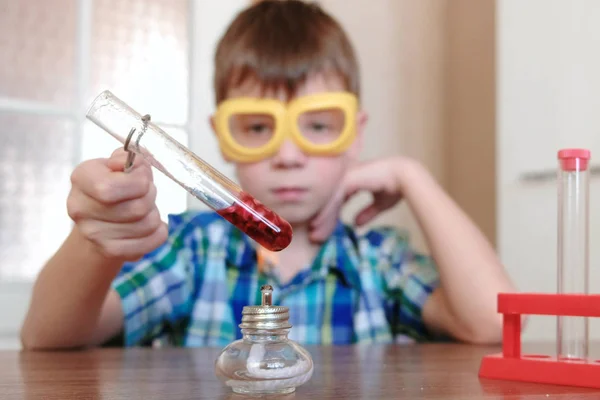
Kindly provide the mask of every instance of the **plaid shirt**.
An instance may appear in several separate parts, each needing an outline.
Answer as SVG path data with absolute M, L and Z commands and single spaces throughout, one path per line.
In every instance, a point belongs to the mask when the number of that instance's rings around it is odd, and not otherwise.
M 125 317 L 123 339 L 125 346 L 146 345 L 160 343 L 179 346 L 224 346 L 241 337 L 240 327 L 243 306 L 260 304 L 260 286 L 267 283 L 274 286 L 273 304 L 289 307 L 291 329 L 289 338 L 303 344 L 325 344 L 379 343 L 431 340 L 421 318 L 422 306 L 438 283 L 438 274 L 430 258 L 414 253 L 409 247 L 406 236 L 391 228 L 374 229 L 360 236 L 351 228 L 339 222 L 333 234 L 321 248 L 312 264 L 287 283 L 281 284 L 273 270 L 258 268 L 256 244 L 214 212 L 190 212 L 169 217 L 169 237 L 166 243 L 137 262 L 126 264 L 112 284 L 121 297 Z

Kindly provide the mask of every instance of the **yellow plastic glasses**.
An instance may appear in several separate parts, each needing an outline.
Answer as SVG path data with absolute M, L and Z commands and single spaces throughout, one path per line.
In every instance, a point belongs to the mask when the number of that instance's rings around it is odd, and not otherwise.
M 244 162 L 253 162 L 273 156 L 286 138 L 290 138 L 305 153 L 315 155 L 334 155 L 345 151 L 353 141 L 356 135 L 356 117 L 358 106 L 358 100 L 354 94 L 346 92 L 330 92 L 299 97 L 287 103 L 275 99 L 242 97 L 225 100 L 218 106 L 214 120 L 220 146 L 225 156 L 233 161 Z

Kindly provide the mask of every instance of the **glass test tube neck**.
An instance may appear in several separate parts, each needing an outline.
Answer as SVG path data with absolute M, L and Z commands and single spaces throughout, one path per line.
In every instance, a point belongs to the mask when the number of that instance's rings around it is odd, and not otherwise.
M 589 167 L 590 151 L 583 149 L 565 149 L 558 152 L 559 167 L 558 176 L 558 225 L 557 258 L 557 294 L 587 294 L 589 278 L 589 250 L 588 245 L 589 223 Z M 559 317 L 557 319 L 557 354 L 559 358 L 588 358 L 588 338 L 589 334 L 588 319 L 583 317 Z
M 103 91 L 93 102 L 87 113 L 86 117 L 124 145 L 133 128 L 134 130 L 128 142 L 128 150 L 144 157 L 150 164 L 170 178 L 262 246 L 271 251 L 278 251 L 287 247 L 292 239 L 292 229 L 289 223 L 243 190 L 235 183 L 215 169 L 173 138 L 151 121 L 143 120 L 143 116 L 109 91 Z

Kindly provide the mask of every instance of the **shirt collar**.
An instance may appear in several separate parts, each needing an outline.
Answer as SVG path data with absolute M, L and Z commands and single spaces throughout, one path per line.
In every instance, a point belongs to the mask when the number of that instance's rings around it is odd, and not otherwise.
M 353 229 L 338 219 L 334 230 L 329 238 L 321 247 L 308 273 L 312 279 L 323 279 L 331 272 L 339 276 L 345 285 L 356 288 L 360 288 L 358 246 L 357 236 Z M 240 271 L 251 272 L 257 268 L 257 244 L 246 235 L 230 225 L 226 250 L 226 261 L 228 267 L 237 267 Z

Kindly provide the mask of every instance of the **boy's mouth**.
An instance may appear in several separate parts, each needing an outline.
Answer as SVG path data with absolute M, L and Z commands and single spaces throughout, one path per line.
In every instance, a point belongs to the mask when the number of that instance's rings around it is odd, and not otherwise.
M 279 200 L 288 201 L 298 201 L 307 193 L 307 189 L 298 187 L 281 187 L 270 190 Z

